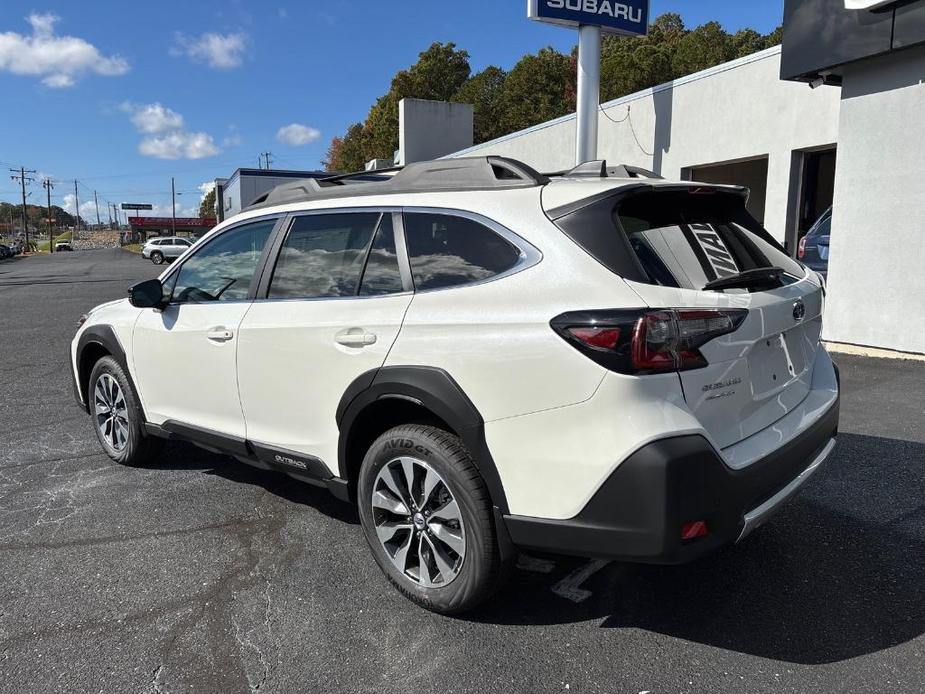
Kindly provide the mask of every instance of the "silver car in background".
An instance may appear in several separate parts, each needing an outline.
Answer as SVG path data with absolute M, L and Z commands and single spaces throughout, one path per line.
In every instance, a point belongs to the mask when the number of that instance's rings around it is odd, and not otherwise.
M 142 250 L 142 257 L 150 260 L 157 265 L 161 264 L 167 260 L 172 260 L 177 258 L 193 245 L 194 240 L 180 237 L 165 237 L 152 239 L 145 244 Z

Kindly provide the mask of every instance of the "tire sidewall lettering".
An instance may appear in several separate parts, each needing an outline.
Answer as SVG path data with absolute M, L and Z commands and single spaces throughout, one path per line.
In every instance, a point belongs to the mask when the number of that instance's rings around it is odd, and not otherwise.
M 383 449 L 390 453 L 400 452 L 413 453 L 423 456 L 429 459 L 433 459 L 433 454 L 431 450 L 409 438 L 399 437 L 395 437 L 387 440 Z

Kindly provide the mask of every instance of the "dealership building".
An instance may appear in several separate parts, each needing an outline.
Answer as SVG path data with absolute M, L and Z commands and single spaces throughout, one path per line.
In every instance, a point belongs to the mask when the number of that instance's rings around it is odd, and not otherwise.
M 599 159 L 642 166 L 668 178 L 747 185 L 751 190 L 750 211 L 794 254 L 800 237 L 829 206 L 833 206 L 824 339 L 836 343 L 925 354 L 925 274 L 921 266 L 925 240 L 925 106 L 925 1 L 888 3 L 859 0 L 785 0 L 784 44 L 602 105 L 598 115 Z M 542 171 L 566 170 L 574 165 L 577 117 L 570 115 L 447 156 L 502 155 L 519 159 Z

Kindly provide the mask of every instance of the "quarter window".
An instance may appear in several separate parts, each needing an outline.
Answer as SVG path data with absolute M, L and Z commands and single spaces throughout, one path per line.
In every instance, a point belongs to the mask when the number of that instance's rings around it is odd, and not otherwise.
M 420 213 L 410 213 L 404 215 L 405 233 L 415 286 L 418 291 L 451 287 L 484 280 L 505 272 L 514 267 L 522 255 L 517 247 L 481 223 L 464 217 L 440 214 Z
M 176 303 L 192 303 L 242 300 L 248 297 L 249 289 L 267 240 L 276 223 L 275 218 L 240 226 L 223 233 L 200 248 L 186 260 L 175 275 L 172 301 Z
M 275 299 L 343 297 L 357 295 L 370 245 L 382 215 L 376 213 L 343 213 L 300 216 L 295 219 L 281 250 L 269 288 L 268 298 Z

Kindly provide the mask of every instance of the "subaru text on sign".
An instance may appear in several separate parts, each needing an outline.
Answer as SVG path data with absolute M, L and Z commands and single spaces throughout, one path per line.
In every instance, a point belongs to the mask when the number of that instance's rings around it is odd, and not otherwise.
M 528 0 L 528 15 L 531 19 L 573 27 L 583 25 L 600 26 L 602 30 L 611 33 L 632 36 L 641 36 L 647 33 L 650 0 Z

